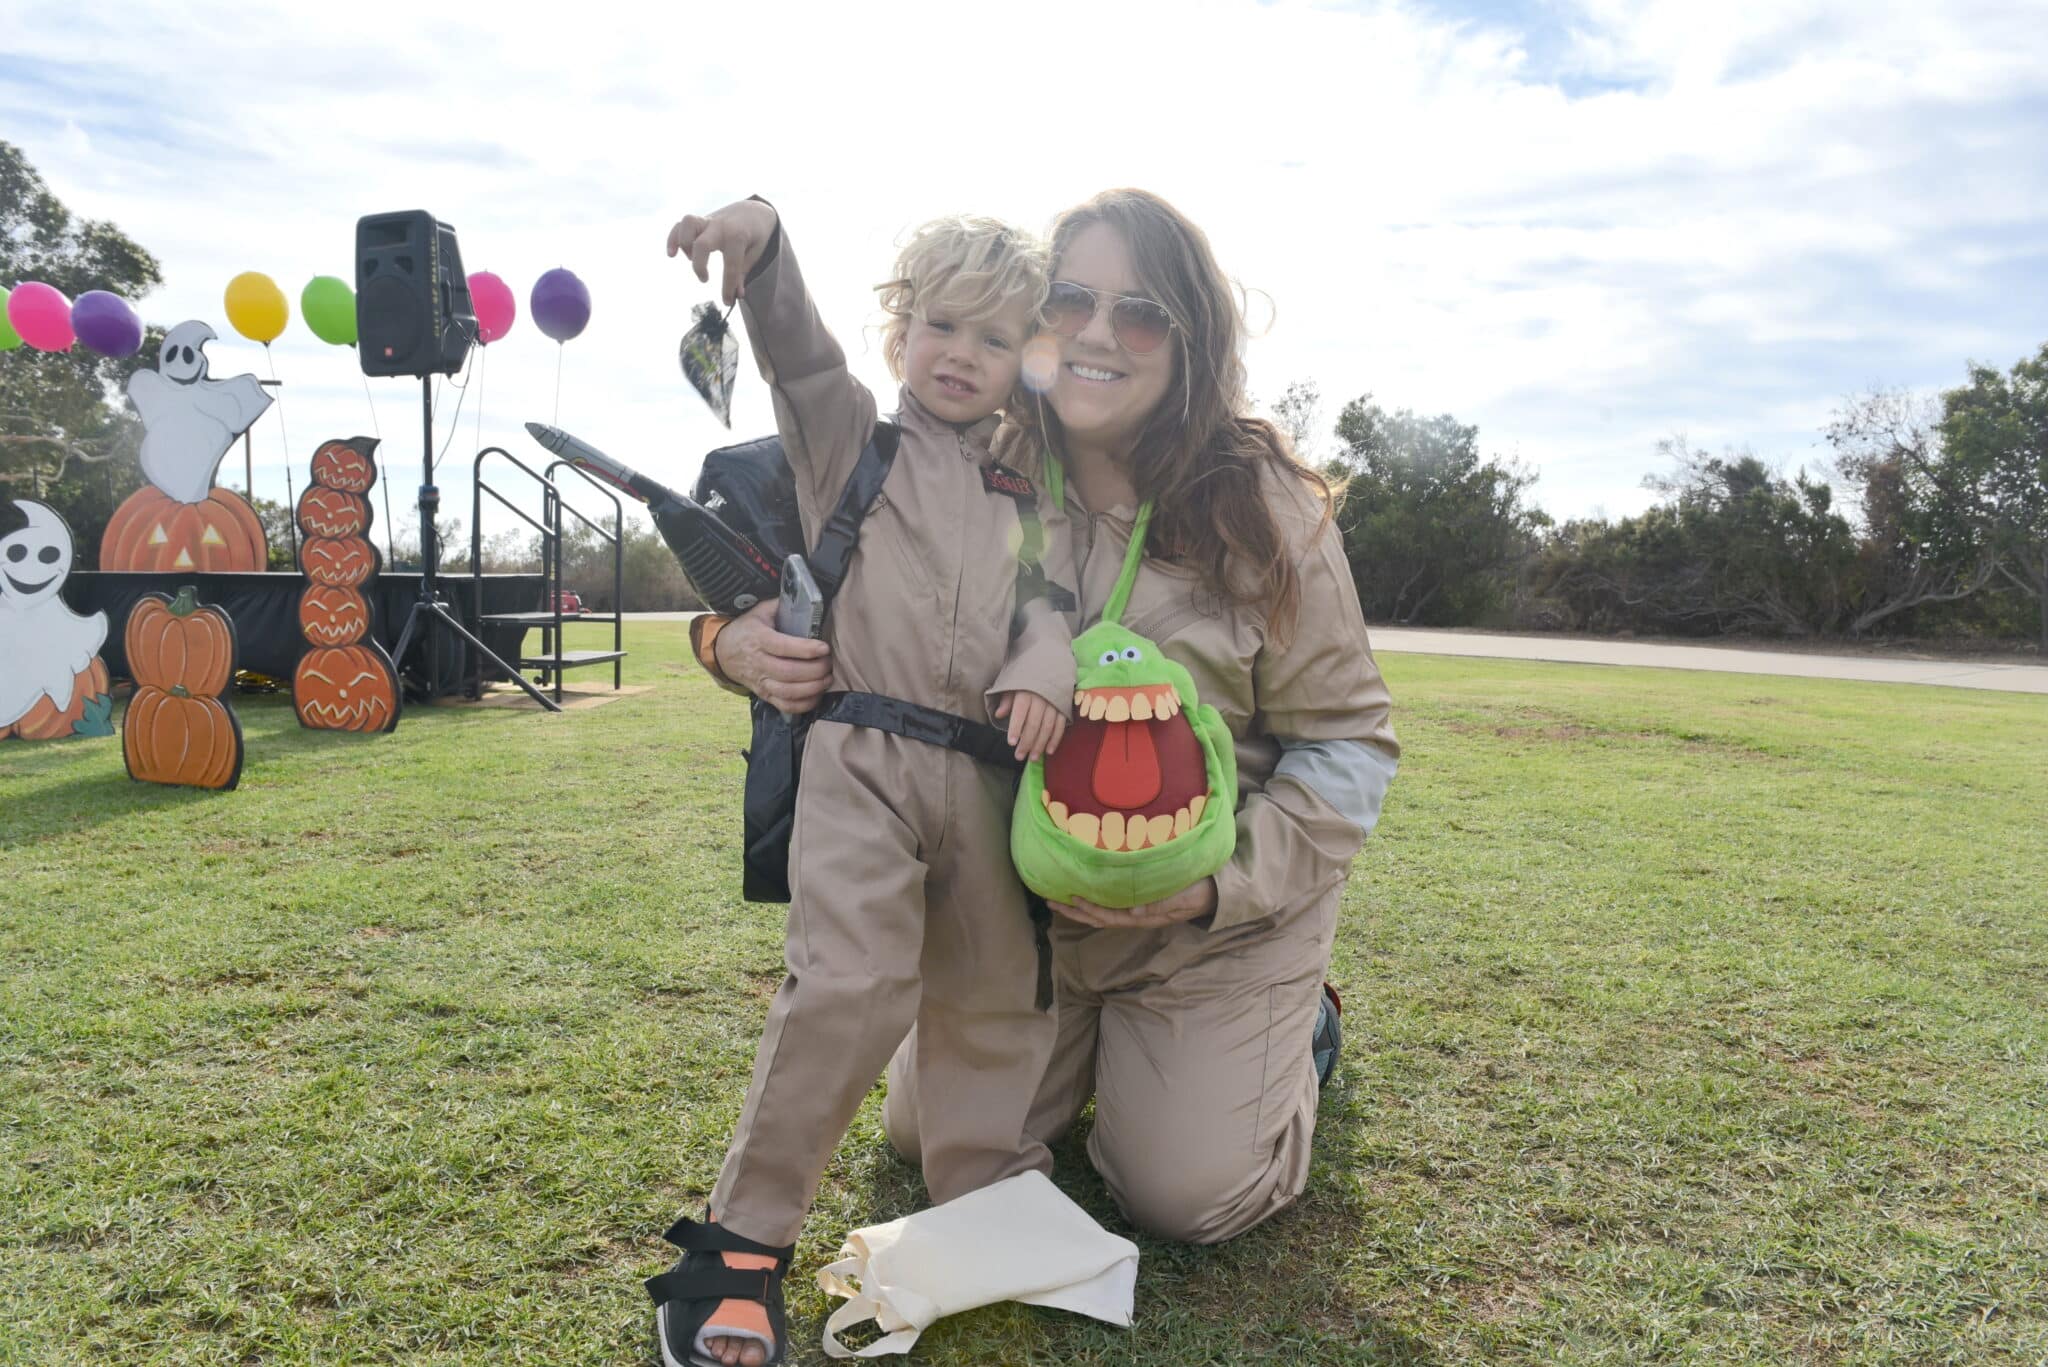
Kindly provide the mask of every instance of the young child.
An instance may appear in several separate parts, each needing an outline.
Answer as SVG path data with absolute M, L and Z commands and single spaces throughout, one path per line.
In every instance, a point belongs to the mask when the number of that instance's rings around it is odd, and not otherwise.
M 866 1093 L 914 1022 L 918 1026 L 923 1174 L 934 1202 L 1051 1162 L 1023 1126 L 1055 1037 L 1053 1013 L 1038 1009 L 1034 930 L 1006 851 L 1016 775 L 952 749 L 865 726 L 817 720 L 808 735 L 795 817 L 784 979 L 769 1012 L 747 1098 L 703 1224 L 680 1219 L 669 1237 L 686 1251 L 673 1270 L 649 1281 L 665 1364 L 776 1364 L 787 1351 L 781 1282 L 825 1166 Z M 930 223 L 914 235 L 882 293 L 886 360 L 899 381 L 899 449 L 826 620 L 834 689 L 876 693 L 978 721 L 1001 716 L 1027 758 L 1056 747 L 1071 707 L 1075 673 L 1067 628 L 1042 597 L 1018 606 L 1020 509 L 988 449 L 1048 284 L 1042 246 L 992 219 Z M 807 543 L 815 540 L 875 427 L 876 406 L 815 311 L 775 209 L 755 199 L 677 223 L 667 243 L 707 280 L 710 257 L 722 254 L 724 300 L 738 300 L 793 471 Z

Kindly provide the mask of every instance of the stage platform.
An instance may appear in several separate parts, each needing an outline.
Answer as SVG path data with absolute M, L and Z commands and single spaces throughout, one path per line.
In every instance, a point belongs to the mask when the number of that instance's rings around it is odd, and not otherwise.
M 298 622 L 298 602 L 307 581 L 298 573 L 166 573 L 75 571 L 61 589 L 63 600 L 79 613 L 106 611 L 110 631 L 100 655 L 115 678 L 128 677 L 122 633 L 131 607 L 146 592 L 175 596 L 182 585 L 194 585 L 201 602 L 224 609 L 236 625 L 237 667 L 288 680 L 305 646 Z M 481 606 L 475 602 L 474 582 L 469 575 L 442 576 L 438 581 L 441 595 L 464 626 L 502 658 L 517 662 L 525 628 L 515 624 L 478 624 L 480 615 L 535 610 L 543 605 L 545 578 L 537 574 L 484 574 Z M 360 588 L 372 605 L 375 637 L 390 651 L 418 594 L 418 574 L 384 573 Z M 466 691 L 471 647 L 444 628 L 438 628 L 437 697 Z M 426 696 L 425 650 L 415 646 L 410 660 L 399 662 L 409 696 Z M 485 683 L 492 682 L 495 671 L 486 665 Z

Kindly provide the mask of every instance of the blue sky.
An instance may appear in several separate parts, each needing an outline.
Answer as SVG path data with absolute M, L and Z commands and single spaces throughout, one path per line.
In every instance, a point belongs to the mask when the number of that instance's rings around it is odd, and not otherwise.
M 1928 390 L 1959 381 L 1967 358 L 2009 364 L 2048 335 L 2048 0 L 1922 4 L 1797 0 L 1769 4 L 1514 0 L 1396 4 L 1167 0 L 1021 6 L 757 4 L 709 15 L 673 2 L 632 11 L 503 5 L 469 18 L 410 15 L 379 26 L 353 9 L 43 5 L 0 0 L 0 124 L 76 212 L 114 221 L 162 258 L 167 284 L 142 304 L 152 321 L 211 320 L 215 373 L 277 368 L 285 419 L 259 427 L 258 493 L 282 498 L 285 455 L 300 471 L 318 439 L 367 430 L 373 415 L 351 352 L 324 347 L 296 321 L 268 358 L 227 329 L 220 294 L 238 270 L 267 270 L 293 299 L 312 274 L 347 276 L 357 215 L 420 206 L 457 225 L 467 267 L 498 271 L 520 296 L 522 317 L 471 384 L 440 480 L 448 505 L 468 519 L 468 455 L 491 440 L 522 451 L 520 420 L 554 412 L 558 352 L 524 317 L 531 282 L 556 264 L 576 269 L 594 293 L 592 326 L 562 352 L 561 424 L 673 483 L 690 479 L 703 451 L 730 439 L 680 381 L 675 346 L 702 288 L 660 251 L 672 219 L 756 191 L 779 203 L 824 311 L 867 381 L 884 391 L 871 295 L 905 229 L 946 211 L 993 212 L 1034 226 L 1106 184 L 1159 190 L 1204 225 L 1263 328 L 1246 355 L 1256 393 L 1272 398 L 1297 378 L 1320 385 L 1327 421 L 1355 394 L 1479 424 L 1483 445 L 1535 469 L 1537 500 L 1557 516 L 1639 510 L 1661 436 L 1750 449 L 1789 468 L 1825 460 L 1820 430 L 1843 397 L 1872 384 Z M 417 408 L 403 381 L 372 382 L 396 494 L 417 483 Z M 770 427 L 760 382 L 743 371 L 736 434 Z

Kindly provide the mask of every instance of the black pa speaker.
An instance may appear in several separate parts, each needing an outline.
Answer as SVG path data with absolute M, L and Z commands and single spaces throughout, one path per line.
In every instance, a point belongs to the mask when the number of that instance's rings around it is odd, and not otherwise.
M 367 376 L 422 376 L 458 373 L 476 335 L 476 321 L 454 229 L 422 210 L 363 216 L 356 230 L 356 296 L 359 364 Z

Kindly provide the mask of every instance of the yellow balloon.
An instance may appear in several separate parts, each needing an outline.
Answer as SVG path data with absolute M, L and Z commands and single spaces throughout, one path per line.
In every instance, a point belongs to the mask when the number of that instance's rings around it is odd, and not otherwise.
M 270 277 L 260 272 L 250 271 L 235 276 L 226 287 L 224 303 L 229 322 L 245 337 L 267 345 L 284 331 L 290 315 L 285 295 Z

